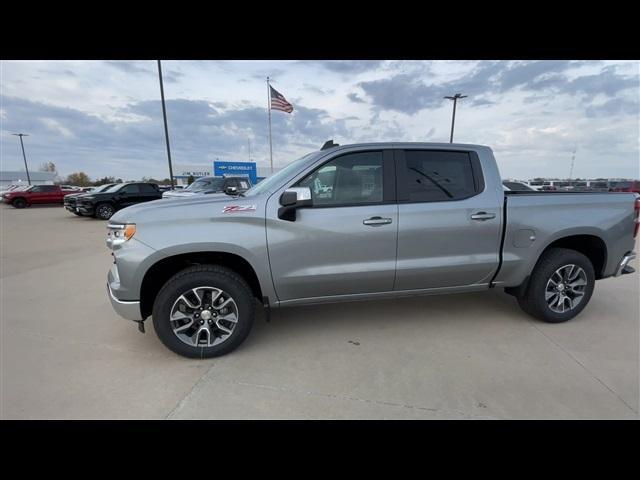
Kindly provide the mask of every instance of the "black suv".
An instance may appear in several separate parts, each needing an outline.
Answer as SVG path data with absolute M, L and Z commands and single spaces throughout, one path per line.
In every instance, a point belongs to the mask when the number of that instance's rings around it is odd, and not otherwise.
M 164 191 L 163 198 L 186 197 L 194 195 L 221 193 L 235 194 L 243 193 L 252 187 L 249 177 L 244 175 L 225 175 L 221 177 L 211 176 L 201 177 L 197 179 L 187 187 L 185 189 Z
M 76 208 L 79 213 L 86 216 L 92 216 L 106 220 L 110 218 L 116 211 L 129 206 L 148 201 L 160 199 L 162 196 L 157 184 L 151 183 L 134 182 L 116 184 L 110 188 L 102 192 L 79 196 L 76 200 Z
M 94 188 L 92 191 L 82 193 L 66 195 L 63 202 L 65 209 L 72 213 L 76 215 L 81 216 L 81 214 L 77 208 L 76 204 L 78 197 L 83 196 L 90 195 L 103 192 L 107 190 L 117 184 L 106 184 Z

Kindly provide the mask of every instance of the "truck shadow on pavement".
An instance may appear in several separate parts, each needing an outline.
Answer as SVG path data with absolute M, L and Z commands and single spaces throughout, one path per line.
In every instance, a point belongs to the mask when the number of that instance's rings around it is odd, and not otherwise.
M 493 325 L 515 325 L 524 323 L 529 317 L 519 309 L 515 298 L 506 294 L 500 288 L 486 292 L 453 294 L 433 296 L 422 296 L 292 307 L 272 310 L 270 323 L 266 321 L 267 316 L 264 308 L 258 307 L 252 331 L 239 351 L 278 341 L 284 333 L 289 340 L 295 337 L 302 342 L 325 335 L 329 332 L 335 337 L 344 337 L 346 342 L 356 346 L 360 346 L 362 335 L 367 336 L 373 332 L 402 331 L 417 335 L 433 333 L 434 330 L 452 323 L 460 325 L 475 324 L 482 322 L 489 322 Z

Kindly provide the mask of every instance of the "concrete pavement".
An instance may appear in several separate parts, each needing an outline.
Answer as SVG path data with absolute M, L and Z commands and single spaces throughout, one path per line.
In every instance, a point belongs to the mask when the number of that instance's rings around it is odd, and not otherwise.
M 105 222 L 73 216 L 59 207 L 33 207 L 19 211 L 5 205 L 0 206 L 0 326 L 1 344 L 0 417 L 6 419 L 116 419 L 139 418 L 206 419 L 280 418 L 311 419 L 459 419 L 463 418 L 568 419 L 638 419 L 639 381 L 640 277 L 636 274 L 598 282 L 591 303 L 581 315 L 566 324 L 549 325 L 530 318 L 519 309 L 514 299 L 498 290 L 482 293 L 425 297 L 292 308 L 273 311 L 271 323 L 266 323 L 260 310 L 253 330 L 242 347 L 225 357 L 201 361 L 182 358 L 167 350 L 156 337 L 150 321 L 145 335 L 112 311 L 106 293 L 105 278 L 112 259 L 104 244 Z

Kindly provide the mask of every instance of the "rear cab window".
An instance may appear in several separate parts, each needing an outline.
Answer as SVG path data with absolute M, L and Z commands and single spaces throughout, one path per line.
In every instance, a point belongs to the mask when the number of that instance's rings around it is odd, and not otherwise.
M 143 193 L 157 193 L 157 191 L 158 191 L 156 186 L 151 184 L 140 184 L 140 191 Z
M 398 171 L 398 198 L 400 202 L 435 202 L 460 200 L 472 197 L 480 193 L 484 189 L 481 168 L 476 155 L 472 152 L 425 150 L 404 150 L 399 152 Z

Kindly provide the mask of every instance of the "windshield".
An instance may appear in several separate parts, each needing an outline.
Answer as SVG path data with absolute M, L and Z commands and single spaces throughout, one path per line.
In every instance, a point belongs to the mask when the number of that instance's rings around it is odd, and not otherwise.
M 316 152 L 312 152 L 292 162 L 281 170 L 263 180 L 255 186 L 251 188 L 244 193 L 244 196 L 255 196 L 279 187 L 280 183 L 285 179 L 301 165 L 306 160 L 311 156 L 316 154 Z
M 107 184 L 100 186 L 96 187 L 87 193 L 95 193 L 104 192 L 114 186 L 114 184 Z
M 104 193 L 112 193 L 117 191 L 123 186 L 127 184 L 121 183 L 118 184 L 116 184 L 105 190 L 104 189 Z
M 183 190 L 192 192 L 207 191 L 222 191 L 224 187 L 224 178 L 200 178 L 192 183 L 186 188 Z

